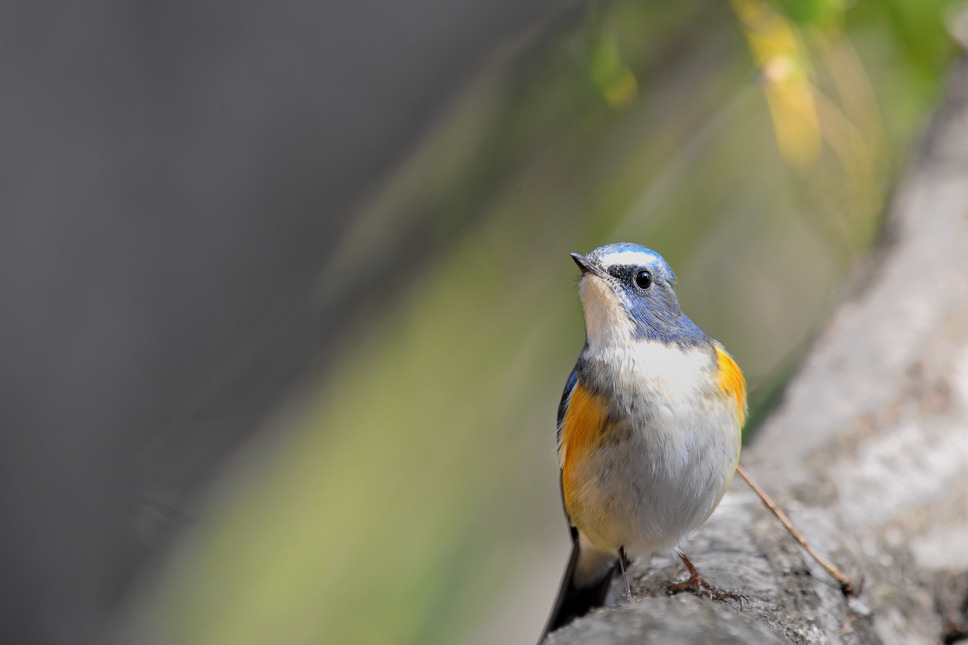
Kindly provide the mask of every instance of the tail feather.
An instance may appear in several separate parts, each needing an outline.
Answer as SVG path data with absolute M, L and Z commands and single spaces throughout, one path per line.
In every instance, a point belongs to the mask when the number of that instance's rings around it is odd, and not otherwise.
M 617 559 L 604 569 L 600 577 L 590 581 L 586 581 L 580 586 L 576 585 L 575 575 L 582 553 L 577 530 L 572 528 L 573 546 L 567 567 L 563 576 L 560 588 L 551 613 L 540 638 L 539 643 L 550 633 L 564 626 L 594 609 L 603 605 L 611 585 L 613 574 L 618 563 Z

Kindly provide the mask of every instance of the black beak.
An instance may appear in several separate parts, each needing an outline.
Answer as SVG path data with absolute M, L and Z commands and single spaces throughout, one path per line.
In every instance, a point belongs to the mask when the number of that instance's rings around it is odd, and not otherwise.
M 578 266 L 583 274 L 590 273 L 597 276 L 601 276 L 601 271 L 593 262 L 583 255 L 576 253 L 571 253 L 572 258 Z

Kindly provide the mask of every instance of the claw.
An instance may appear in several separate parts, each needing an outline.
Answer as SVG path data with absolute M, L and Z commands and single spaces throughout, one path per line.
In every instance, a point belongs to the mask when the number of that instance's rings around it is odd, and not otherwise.
M 738 603 L 742 609 L 744 602 L 749 602 L 749 597 L 737 591 L 733 591 L 720 589 L 708 583 L 702 576 L 698 570 L 683 553 L 678 553 L 680 558 L 688 569 L 690 576 L 687 580 L 681 582 L 668 584 L 668 590 L 670 594 L 674 594 L 689 591 L 698 596 L 723 601 L 732 600 Z

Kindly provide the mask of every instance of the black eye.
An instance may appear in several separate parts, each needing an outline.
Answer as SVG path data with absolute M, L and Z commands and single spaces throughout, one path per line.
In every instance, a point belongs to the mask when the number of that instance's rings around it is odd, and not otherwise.
M 649 288 L 652 284 L 653 280 L 652 274 L 646 270 L 639 270 L 635 275 L 635 283 L 639 288 L 644 290 Z

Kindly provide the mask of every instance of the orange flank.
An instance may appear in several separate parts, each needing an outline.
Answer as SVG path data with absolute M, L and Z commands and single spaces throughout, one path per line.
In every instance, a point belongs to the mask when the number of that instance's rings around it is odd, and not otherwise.
M 563 499 L 570 516 L 574 516 L 572 509 L 577 499 L 582 482 L 576 480 L 577 470 L 580 465 L 596 447 L 603 433 L 606 411 L 599 398 L 583 386 L 579 380 L 575 385 L 571 393 L 566 412 L 562 421 L 562 430 L 559 451 L 559 462 L 561 467 Z
M 747 412 L 746 383 L 743 375 L 735 361 L 723 348 L 720 344 L 716 342 L 715 347 L 717 359 L 718 374 L 717 378 L 718 384 L 723 393 L 734 398 L 736 402 L 736 409 L 739 425 L 742 426 L 745 422 Z

